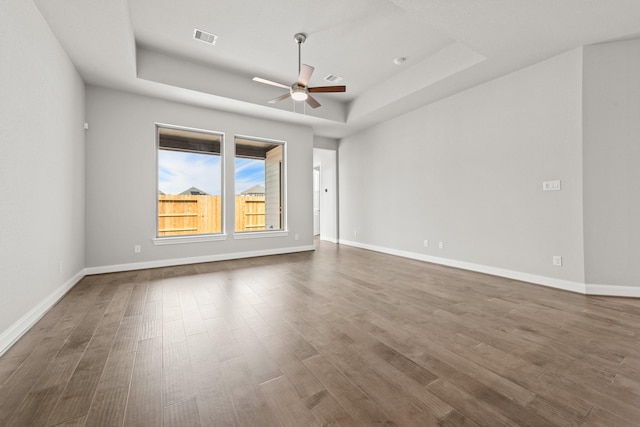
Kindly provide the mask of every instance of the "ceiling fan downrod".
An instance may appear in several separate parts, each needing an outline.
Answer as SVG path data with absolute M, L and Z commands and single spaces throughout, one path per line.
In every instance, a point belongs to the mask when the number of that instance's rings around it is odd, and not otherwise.
M 306 40 L 306 34 L 302 33 L 298 33 L 294 35 L 294 39 L 296 42 L 298 46 L 298 74 L 300 74 L 301 70 L 301 46 Z

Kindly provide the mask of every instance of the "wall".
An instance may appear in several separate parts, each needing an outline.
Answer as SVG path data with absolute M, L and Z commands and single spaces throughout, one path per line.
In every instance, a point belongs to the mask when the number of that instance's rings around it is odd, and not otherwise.
M 0 165 L 0 270 L 0 354 L 70 288 L 81 276 L 84 263 L 84 85 L 70 61 L 32 2 L 20 0 L 3 0 L 0 17 Z
M 582 50 L 574 50 L 385 122 L 342 140 L 339 145 L 339 166 L 340 240 L 344 243 L 461 266 L 491 267 L 485 271 L 526 278 L 554 278 L 570 289 L 573 283 L 584 283 L 583 227 L 582 220 L 582 164 L 581 93 Z M 542 181 L 562 179 L 562 191 L 542 193 Z M 563 267 L 552 266 L 553 255 L 563 256 Z
M 313 137 L 311 129 L 190 106 L 96 87 L 87 87 L 87 117 L 90 127 L 87 137 L 87 193 L 86 264 L 88 273 L 228 258 L 230 257 L 313 249 L 311 178 Z M 227 240 L 156 246 L 152 241 L 156 233 L 156 153 L 155 122 L 225 132 L 224 153 L 233 154 L 233 138 L 236 134 L 270 139 L 287 141 L 285 165 L 287 174 L 288 236 L 253 239 L 233 239 L 233 203 L 226 203 L 223 208 L 226 219 Z M 223 184 L 227 194 L 234 194 L 234 181 L 228 178 Z M 233 157 L 227 154 L 224 167 L 228 171 L 233 171 Z M 134 253 L 134 245 L 141 245 L 141 253 Z M 126 214 L 121 210 L 124 205 L 127 210 Z
M 584 50 L 584 219 L 586 279 L 589 284 L 629 286 L 640 287 L 640 207 L 640 39 L 588 46 Z
M 313 143 L 313 147 L 315 148 L 328 150 L 332 150 L 336 151 L 338 147 L 338 140 L 333 138 L 324 137 L 318 136 L 314 136 Z

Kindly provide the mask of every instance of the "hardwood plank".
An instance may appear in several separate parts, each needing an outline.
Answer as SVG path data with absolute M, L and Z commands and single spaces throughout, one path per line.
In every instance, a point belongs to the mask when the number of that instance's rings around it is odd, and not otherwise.
M 289 378 L 300 397 L 305 398 L 324 389 L 317 379 L 306 367 L 290 350 L 279 336 L 275 335 L 265 337 L 261 338 L 261 342 L 270 357 L 278 366 L 281 371 Z
M 412 379 L 422 386 L 425 386 L 434 381 L 439 377 L 404 355 L 403 355 L 394 349 L 381 342 L 379 342 L 369 348 L 372 352 L 408 377 Z
M 286 377 L 285 375 L 260 384 L 260 388 L 265 396 L 267 402 L 274 413 L 284 427 L 313 426 L 319 426 L 315 418 L 308 409 Z
M 472 420 L 466 417 L 457 411 L 452 411 L 449 415 L 442 419 L 439 423 L 439 427 L 475 427 L 479 425 Z
M 125 418 L 125 425 L 139 425 L 152 420 L 162 420 L 162 378 L 160 374 L 152 375 L 140 376 L 131 381 L 127 403 Z
M 49 423 L 58 423 L 83 416 L 87 415 L 108 357 L 111 343 L 116 332 L 115 330 L 106 330 L 103 335 L 96 337 L 95 335 L 86 351 L 83 355 L 73 374 L 59 398 L 58 402 L 49 419 Z
M 409 425 L 435 425 L 438 420 L 438 416 L 428 410 L 423 401 L 417 398 L 411 393 L 404 392 L 401 385 L 392 376 L 380 371 L 377 367 L 371 367 L 368 363 L 374 360 L 363 357 L 361 349 L 354 345 L 340 346 L 333 345 L 320 348 L 321 353 L 326 357 L 348 378 L 361 389 L 366 390 L 380 408 L 391 416 L 394 422 Z M 446 412 L 446 408 L 441 408 Z
M 131 377 L 136 354 L 133 352 L 124 353 L 120 352 L 112 351 L 109 356 L 105 364 L 103 372 L 98 385 L 99 387 L 103 388 L 128 387 Z
M 278 426 L 279 422 L 268 405 L 265 398 L 251 374 L 246 362 L 241 356 L 236 358 L 227 360 L 221 363 L 224 382 L 226 389 L 231 397 L 234 405 L 236 416 L 241 426 Z
M 71 420 L 58 424 L 57 424 L 53 427 L 84 427 L 86 424 L 86 416 L 82 416 L 84 417 L 79 417 L 75 419 Z
M 284 374 L 276 363 L 269 357 L 265 349 L 257 338 L 249 328 L 238 329 L 233 332 L 233 335 L 243 353 L 253 375 L 259 384 L 274 379 Z
M 550 422 L 551 424 L 555 425 L 578 426 L 583 424 L 585 420 L 585 416 L 581 416 L 570 409 L 570 406 L 565 405 L 565 402 L 561 401 L 551 401 L 539 396 L 538 396 L 526 406 L 527 408 L 533 411 Z
M 71 377 L 82 354 L 70 354 L 64 357 L 54 359 L 48 366 L 34 385 L 24 401 L 19 406 L 9 424 L 12 425 L 44 425 L 50 413 L 56 405 L 58 397 Z
M 635 404 L 629 404 L 606 394 L 606 390 L 602 390 L 591 388 L 580 383 L 580 378 L 565 377 L 564 375 L 555 373 L 545 373 L 540 378 L 541 381 L 546 383 L 558 390 L 558 395 L 566 394 L 568 398 L 581 399 L 588 403 L 614 414 L 631 422 L 637 421 L 640 417 L 640 408 Z
M 517 426 L 518 424 L 503 415 L 489 404 L 477 398 L 475 398 L 447 381 L 439 379 L 426 387 L 445 401 L 449 402 L 458 411 L 466 417 L 476 422 L 481 425 L 502 426 Z
M 357 421 L 363 423 L 383 423 L 390 419 L 373 400 L 345 376 L 323 356 L 318 355 L 314 357 L 306 359 L 304 363 L 326 388 L 351 415 Z
M 164 407 L 164 426 L 169 427 L 201 427 L 199 416 L 197 402 L 195 398 L 190 399 Z
M 596 407 L 591 413 L 582 426 L 588 426 L 609 427 L 613 426 L 620 427 L 637 427 L 638 424 L 637 421 L 630 421 L 611 413 Z
M 162 379 L 163 401 L 165 406 L 173 404 L 184 400 L 188 400 L 195 397 L 194 379 L 189 359 L 163 368 L 162 375 Z
M 357 426 L 358 424 L 353 418 L 338 402 L 326 389 L 311 396 L 307 397 L 304 401 L 306 406 L 318 422 L 323 426 L 331 425 L 350 426 Z
M 231 398 L 226 390 L 222 380 L 213 380 L 210 385 L 214 388 L 214 391 L 197 395 L 197 399 L 201 423 L 204 426 L 214 425 L 217 426 L 237 426 L 237 420 Z
M 0 387 L 2 387 L 6 382 L 20 366 L 28 356 L 28 354 L 23 354 L 15 356 L 9 357 L 11 356 L 0 358 Z
M 132 376 L 134 380 L 151 375 L 161 375 L 163 354 L 162 347 L 162 338 L 159 337 L 138 341 L 137 350 L 135 354 L 134 366 Z
M 26 359 L 0 389 L 0 425 L 6 424 L 28 395 L 36 382 L 47 368 L 50 360 L 54 358 L 63 344 L 63 340 L 52 340 L 40 343 L 29 355 Z
M 108 426 L 119 426 L 123 424 L 128 392 L 128 386 L 121 387 L 100 388 L 96 391 L 94 399 L 89 410 L 85 424 L 89 426 L 97 426 L 101 425 Z

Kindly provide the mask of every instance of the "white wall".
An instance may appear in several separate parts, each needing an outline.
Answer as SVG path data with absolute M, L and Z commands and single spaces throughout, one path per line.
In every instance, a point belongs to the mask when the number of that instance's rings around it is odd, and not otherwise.
M 632 286 L 640 287 L 640 181 L 640 39 L 589 46 L 584 49 L 584 196 L 585 213 L 584 218 L 586 280 L 592 284 Z
M 81 275 L 84 263 L 84 85 L 72 64 L 32 2 L 21 0 L 2 0 L 0 19 L 0 154 L 0 257 L 0 353 L 54 303 Z
M 95 87 L 87 87 L 87 117 L 90 127 L 87 137 L 87 194 L 86 263 L 89 272 L 116 269 L 144 267 L 164 262 L 186 262 L 240 254 L 250 255 L 259 252 L 309 249 L 313 247 L 311 178 L 313 134 L 309 128 L 285 124 L 216 111 Z M 225 132 L 225 153 L 233 153 L 234 134 L 286 141 L 287 203 L 288 236 L 237 240 L 233 238 L 234 216 L 232 202 L 225 205 L 227 240 L 174 245 L 155 246 L 151 240 L 156 234 L 156 153 L 155 122 Z M 227 194 L 234 194 L 234 184 L 232 178 L 223 182 Z M 233 156 L 228 154 L 224 166 L 227 171 L 233 171 Z M 141 253 L 134 253 L 134 245 L 141 245 Z M 297 233 L 300 240 L 294 240 Z
M 567 281 L 584 283 L 583 231 L 582 218 L 582 139 L 581 130 L 582 50 L 575 50 L 471 89 L 467 91 L 385 122 L 342 140 L 339 145 L 339 171 L 340 241 L 381 249 L 428 256 Z M 542 192 L 542 180 L 562 180 L 562 192 Z M 565 264 L 561 267 L 553 267 L 553 255 L 561 255 Z M 422 246 L 425 239 L 429 240 L 429 247 Z M 444 249 L 437 248 L 440 241 L 444 243 Z

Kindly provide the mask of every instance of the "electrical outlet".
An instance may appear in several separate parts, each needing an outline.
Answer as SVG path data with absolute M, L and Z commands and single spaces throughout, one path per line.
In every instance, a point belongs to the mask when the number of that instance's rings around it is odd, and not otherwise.
M 438 249 L 442 249 L 444 248 L 444 244 L 443 242 L 439 242 L 438 247 L 440 248 Z
M 63 271 L 63 265 L 62 261 L 59 261 L 59 273 L 62 273 Z
M 543 184 L 543 191 L 560 191 L 561 189 L 561 181 L 559 180 L 556 180 L 552 181 L 544 181 Z
M 296 233 L 294 236 L 294 238 L 295 240 L 299 240 L 299 234 Z
M 135 245 L 134 248 L 134 252 L 136 253 L 140 253 L 141 251 L 141 246 L 139 245 Z
M 562 257 L 560 256 L 553 256 L 552 261 L 553 265 L 556 266 L 562 266 Z
M 354 237 L 357 237 L 357 230 L 354 230 Z
M 423 244 L 425 248 L 426 247 L 429 247 L 429 242 L 428 240 L 424 240 Z

